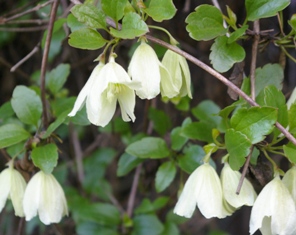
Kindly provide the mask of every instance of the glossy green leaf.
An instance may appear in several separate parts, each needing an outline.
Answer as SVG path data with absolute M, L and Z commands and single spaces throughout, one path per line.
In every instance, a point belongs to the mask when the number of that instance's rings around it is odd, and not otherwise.
M 167 188 L 171 183 L 174 179 L 176 172 L 176 168 L 174 163 L 170 161 L 169 161 L 161 164 L 161 165 L 158 169 L 156 174 L 155 183 L 156 190 L 157 192 L 161 192 Z
M 236 130 L 247 136 L 248 140 L 253 144 L 257 143 L 263 140 L 267 134 L 271 133 L 274 127 L 275 122 L 277 121 L 277 111 L 275 108 L 267 107 L 252 107 L 248 109 L 244 108 L 239 109 L 231 118 L 231 127 Z
M 156 131 L 158 134 L 162 135 L 162 136 L 166 134 L 166 133 L 171 127 L 171 120 L 169 116 L 162 110 L 159 110 L 151 107 L 150 109 L 149 107 L 148 117 L 153 123 L 153 127 Z
M 47 86 L 52 93 L 53 94 L 55 94 L 62 88 L 66 81 L 70 73 L 70 65 L 68 64 L 59 64 L 56 68 L 50 71 L 47 76 Z
M 119 177 L 123 176 L 127 174 L 143 161 L 143 160 L 137 157 L 131 155 L 127 153 L 123 153 L 125 154 L 122 154 L 119 160 L 118 165 L 117 172 L 117 176 Z
M 160 221 L 155 214 L 145 214 L 143 215 L 139 215 L 135 216 L 133 221 L 134 223 L 134 225 L 132 235 L 159 235 L 163 232 L 164 228 L 163 224 Z
M 161 22 L 164 20 L 167 20 L 173 18 L 177 10 L 174 5 L 172 0 L 151 0 L 149 5 L 147 8 L 143 9 L 145 13 L 147 13 L 154 21 Z
M 292 133 L 296 133 L 296 103 L 293 103 L 290 108 L 288 112 L 289 124 L 289 129 Z
M 284 145 L 283 148 L 284 152 L 286 156 L 289 160 L 291 163 L 296 164 L 296 147 L 294 145 L 290 144 L 286 145 Z
M 182 127 L 177 127 L 172 130 L 170 135 L 171 141 L 171 148 L 176 151 L 182 150 L 181 149 L 185 144 L 188 140 L 188 138 L 181 135 L 182 131 Z
M 196 40 L 208 40 L 216 38 L 218 36 L 225 35 L 227 31 L 228 30 L 224 28 L 223 23 L 223 18 L 222 14 L 219 9 L 213 6 L 209 5 L 200 5 L 194 10 L 196 11 L 192 13 L 187 17 L 185 21 L 188 25 L 187 24 L 186 29 L 189 33 L 190 37 L 191 37 Z
M 148 198 L 144 198 L 139 206 L 135 209 L 134 213 L 137 214 L 147 214 L 152 212 L 156 212 L 158 210 L 162 208 L 168 203 L 169 199 L 168 197 L 160 197 L 155 200 L 156 201 L 151 202 Z
M 73 32 L 69 35 L 69 39 L 68 42 L 70 46 L 77 48 L 83 49 L 94 50 L 98 49 L 102 47 L 106 44 L 107 41 L 102 37 L 100 33 L 93 29 L 87 28 L 83 28 Z
M 56 145 L 52 143 L 43 146 L 39 146 L 33 149 L 31 153 L 31 157 L 33 161 L 34 165 L 41 169 L 42 171 L 48 174 L 52 172 L 54 168 L 57 164 L 58 156 L 58 149 Z
M 95 6 L 94 5 L 85 3 L 86 4 L 78 4 L 74 6 L 71 10 L 72 14 L 81 22 L 92 28 L 99 28 L 106 29 L 106 21 L 105 16 L 102 10 L 99 9 Z
M 118 21 L 123 18 L 124 12 L 125 6 L 126 6 L 128 1 L 126 0 L 101 0 L 101 4 L 102 8 L 106 15 L 110 16 L 110 17 L 116 21 Z
M 42 105 L 40 97 L 36 94 L 36 92 L 26 86 L 20 85 L 14 89 L 12 96 L 11 103 L 13 109 L 17 116 L 23 123 L 38 126 L 38 123 L 41 117 L 42 111 Z
M 115 37 L 121 38 L 124 39 L 133 39 L 136 37 L 142 36 L 143 35 L 149 31 L 148 27 L 138 14 L 132 12 L 125 15 L 122 22 L 122 26 L 121 30 L 117 30 L 113 28 L 110 29 L 110 33 Z
M 165 141 L 161 138 L 155 137 L 145 137 L 140 140 L 133 143 L 128 146 L 125 151 L 131 155 L 141 158 L 164 158 L 168 156 L 169 154 L 169 150 L 167 146 Z
M 68 13 L 67 20 L 67 24 L 71 31 L 72 32 L 80 29 L 83 28 L 87 27 L 86 25 L 78 21 L 78 20 L 71 12 L 69 15 Z
M 229 163 L 232 169 L 235 170 L 239 170 L 242 165 L 243 165 L 245 161 L 245 157 L 250 153 L 250 149 L 252 145 L 252 144 L 246 135 L 239 131 L 237 131 L 233 129 L 228 129 L 225 134 L 225 142 L 226 148 L 229 154 Z
M 275 15 L 280 11 L 284 9 L 290 4 L 290 0 L 246 0 L 245 3 L 246 8 L 247 12 L 247 19 L 250 21 L 254 21 L 261 18 L 265 18 L 270 17 Z
M 206 154 L 201 146 L 197 145 L 189 145 L 188 147 L 184 148 L 184 152 L 183 150 L 184 155 L 180 155 L 177 157 L 178 163 L 181 169 L 189 174 L 191 174 L 196 168 L 200 166 L 205 155 Z
M 30 137 L 30 133 L 29 133 L 24 129 L 20 126 L 16 124 L 5 124 L 7 125 L 0 126 L 0 148 L 4 148 L 18 143 L 29 138 Z
M 248 28 L 248 25 L 245 25 L 240 28 L 231 33 L 228 39 L 227 43 L 231 44 L 232 43 L 233 43 L 238 40 L 241 36 L 243 36 Z
M 201 102 L 196 107 L 191 110 L 193 115 L 198 119 L 201 121 L 206 121 L 214 124 L 212 125 L 214 126 L 218 126 L 221 120 L 221 117 L 217 115 L 220 111 L 220 110 L 219 106 L 214 103 L 214 102 L 210 100 L 206 100 Z
M 211 48 L 210 58 L 211 62 L 213 65 L 214 69 L 220 72 L 225 72 L 229 70 L 233 65 L 234 63 L 241 62 L 245 57 L 245 49 L 235 42 L 231 43 L 228 43 L 228 37 L 224 36 L 221 36 L 216 38 L 214 43 Z
M 211 142 L 213 141 L 212 134 L 212 129 L 216 127 L 212 124 L 213 123 L 202 121 L 200 122 L 193 122 L 189 124 L 184 127 L 182 127 L 182 130 L 181 135 L 185 137 L 190 139 L 194 139 L 207 142 Z

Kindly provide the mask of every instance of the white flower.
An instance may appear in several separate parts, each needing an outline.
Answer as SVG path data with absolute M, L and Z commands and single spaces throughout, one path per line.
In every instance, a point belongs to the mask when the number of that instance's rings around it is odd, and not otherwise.
M 191 77 L 189 68 L 186 59 L 182 56 L 170 50 L 167 50 L 162 60 L 162 62 L 163 66 L 167 69 L 171 76 L 169 78 L 172 80 L 164 80 L 162 75 L 161 84 L 161 93 L 163 97 L 173 98 L 174 96 L 183 97 L 187 95 L 191 98 L 192 98 L 191 89 L 190 90 L 191 82 Z M 176 92 L 172 89 L 172 85 L 174 86 L 177 92 Z
M 174 213 L 189 218 L 191 217 L 197 205 L 202 214 L 207 218 L 216 217 L 223 218 L 229 215 L 234 211 L 230 210 L 227 210 L 224 204 L 225 203 L 223 198 L 221 185 L 220 180 L 214 168 L 208 163 L 204 163 L 204 164 L 197 168 L 189 177 L 186 183 L 179 199 L 174 209 Z
M 138 89 L 136 89 L 136 94 L 142 99 L 151 99 L 157 96 L 160 92 L 160 82 L 161 78 L 160 71 L 161 66 L 163 67 L 158 58 L 155 52 L 151 46 L 147 44 L 143 39 L 140 45 L 138 46 L 133 55 L 129 65 L 128 72 L 131 77 L 133 81 L 137 81 L 141 83 L 141 87 Z
M 288 170 L 285 174 L 282 180 L 282 181 L 287 188 L 291 194 L 294 201 L 296 204 L 296 166 L 294 166 Z
M 23 198 L 26 186 L 26 182 L 22 175 L 16 170 L 13 167 L 13 160 L 12 160 L 8 162 L 8 168 L 7 168 L 1 172 L 0 177 L 0 212 L 1 212 L 6 203 L 7 198 L 11 199 L 15 213 L 16 217 L 17 216 L 23 217 L 24 215 L 22 203 Z
M 244 205 L 251 206 L 253 205 L 257 195 L 251 183 L 245 178 L 239 194 L 239 195 L 236 194 L 236 190 L 239 183 L 240 177 L 241 179 L 241 174 L 239 171 L 235 171 L 231 169 L 230 165 L 226 162 L 221 172 L 221 177 L 220 175 L 222 185 L 222 189 L 225 200 L 233 207 L 238 208 Z
M 121 110 L 121 114 L 124 121 L 135 120 L 134 110 L 135 104 L 135 94 L 133 89 L 139 87 L 139 83 L 132 82 L 129 76 L 121 66 L 115 62 L 115 55 L 111 55 L 109 62 L 105 65 L 100 64 L 95 68 L 88 81 L 80 93 L 75 103 L 74 107 L 69 116 L 74 116 L 86 99 L 86 108 L 89 121 L 95 125 L 104 127 L 109 123 L 115 113 L 117 101 L 118 100 Z
M 26 189 L 23 202 L 24 213 L 27 221 L 31 220 L 36 215 L 38 210 L 39 217 L 42 222 L 46 225 L 53 223 L 59 223 L 63 215 L 68 215 L 68 211 L 66 199 L 63 190 L 58 182 L 52 174 L 47 174 L 42 171 L 37 172 L 29 182 Z
M 253 206 L 251 214 L 250 223 L 250 234 L 254 234 L 256 230 L 260 229 L 263 235 L 291 235 L 295 234 L 295 229 L 296 215 L 295 204 L 293 200 L 291 195 L 286 187 L 283 183 L 278 175 L 274 179 L 265 186 L 258 196 Z

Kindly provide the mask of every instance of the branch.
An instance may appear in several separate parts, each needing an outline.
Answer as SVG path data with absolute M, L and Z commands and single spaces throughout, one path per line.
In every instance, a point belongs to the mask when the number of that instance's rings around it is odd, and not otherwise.
M 58 6 L 58 0 L 54 0 L 51 10 L 50 15 L 50 19 L 48 27 L 48 33 L 46 39 L 43 56 L 42 58 L 41 71 L 40 83 L 41 97 L 43 109 L 42 117 L 43 119 L 43 125 L 46 130 L 48 126 L 47 106 L 46 103 L 47 103 L 46 99 L 45 82 L 46 67 L 47 65 L 48 57 L 50 46 L 52 35 L 57 10 Z
M 255 99 L 255 77 L 256 63 L 258 47 L 259 42 L 260 38 L 259 31 L 260 33 L 260 27 L 259 20 L 255 20 L 257 21 L 254 21 L 254 26 L 253 26 L 255 34 L 254 39 L 254 41 L 252 47 L 252 55 L 250 72 L 250 76 L 251 92 L 251 96 L 254 101 Z

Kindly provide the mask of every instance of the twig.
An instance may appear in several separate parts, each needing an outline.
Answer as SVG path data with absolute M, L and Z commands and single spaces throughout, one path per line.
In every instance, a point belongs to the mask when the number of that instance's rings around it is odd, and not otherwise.
M 21 76 L 26 79 L 30 79 L 30 76 L 24 72 L 20 69 L 19 68 L 14 72 L 17 74 L 20 76 Z M 5 58 L 0 57 L 0 66 L 1 64 L 10 69 L 11 69 L 12 65 L 4 59 Z
M 9 24 L 39 24 L 37 25 L 47 24 L 48 22 L 48 20 L 36 19 L 30 19 L 26 20 L 15 20 L 7 22 L 4 23 L 8 25 Z
M 16 28 L 4 27 L 0 27 L 0 31 L 13 32 L 32 32 L 45 30 L 48 27 L 46 26 L 38 26 L 36 27 L 32 27 Z
M 239 195 L 241 188 L 243 184 L 243 182 L 245 178 L 247 172 L 247 168 L 248 169 L 251 157 L 254 147 L 253 144 L 250 150 L 250 154 L 248 155 L 245 163 L 244 166 L 239 183 L 237 187 L 236 194 Z
M 24 216 L 23 218 L 20 218 L 17 231 L 17 235 L 21 235 L 23 232 L 25 220 Z
M 55 0 L 53 3 L 50 14 L 50 19 L 48 27 L 48 33 L 46 38 L 43 56 L 42 58 L 41 71 L 40 83 L 41 97 L 43 109 L 43 115 L 42 113 L 43 122 L 43 126 L 46 130 L 48 126 L 48 123 L 47 108 L 46 101 L 45 80 L 46 69 L 48 58 L 48 57 L 52 35 L 57 10 L 58 6 L 58 0 Z
M 39 51 L 40 41 L 29 54 L 22 59 L 9 70 L 12 72 L 13 72 L 21 65 L 25 62 L 33 55 L 37 52 Z
M 38 5 L 28 10 L 12 16 L 8 18 L 1 19 L 1 23 L 4 24 L 7 22 L 20 17 L 38 10 L 54 2 L 56 0 L 50 0 L 42 4 L 38 4 Z
M 251 97 L 254 101 L 256 96 L 255 92 L 255 77 L 256 63 L 258 47 L 259 42 L 260 38 L 259 31 L 260 33 L 260 27 L 259 20 L 255 20 L 254 23 L 253 27 L 255 34 L 253 43 L 252 48 L 252 55 L 250 71 L 250 75 L 251 93 Z

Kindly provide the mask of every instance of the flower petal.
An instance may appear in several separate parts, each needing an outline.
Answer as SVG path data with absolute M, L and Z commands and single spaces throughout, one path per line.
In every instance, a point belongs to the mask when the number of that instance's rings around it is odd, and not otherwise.
M 22 217 L 24 216 L 23 205 L 23 200 L 24 194 L 26 187 L 26 182 L 22 175 L 16 170 L 12 168 L 11 171 L 11 184 L 10 197 L 15 211 L 15 215 L 18 216 Z
M 171 75 L 165 66 L 164 66 L 160 63 L 161 81 L 160 83 L 161 95 L 164 97 L 172 98 L 178 95 L 179 94 L 179 90 L 175 84 L 172 77 L 172 73 Z M 182 80 L 182 77 L 179 78 Z M 181 71 L 180 72 L 181 74 Z
M 4 206 L 5 206 L 7 198 L 8 198 L 11 186 L 10 175 L 11 175 L 10 170 L 8 167 L 1 172 L 0 177 L 0 210 L 1 212 Z
M 131 120 L 134 122 L 135 120 L 134 110 L 135 106 L 135 94 L 133 90 L 123 85 L 122 85 L 123 87 L 121 91 L 117 96 L 119 104 L 121 109 L 122 119 L 127 122 Z

